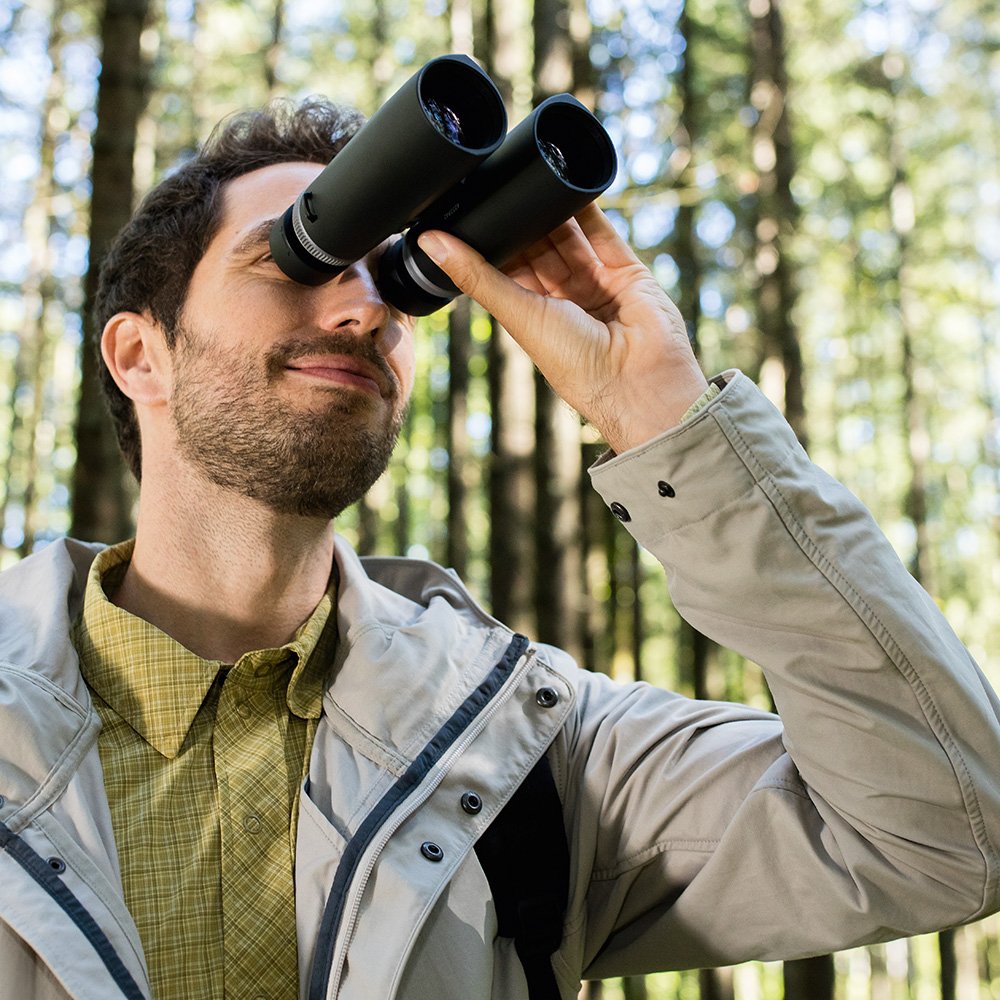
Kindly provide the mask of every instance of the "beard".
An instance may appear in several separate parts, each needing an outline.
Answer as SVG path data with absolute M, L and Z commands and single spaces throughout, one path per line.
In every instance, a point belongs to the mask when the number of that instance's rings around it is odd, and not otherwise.
M 361 498 L 387 468 L 405 415 L 399 381 L 370 338 L 334 332 L 310 339 L 286 342 L 271 349 L 263 359 L 213 344 L 211 337 L 182 327 L 176 333 L 172 414 L 181 453 L 209 482 L 263 504 L 278 513 L 331 519 Z M 287 362 L 318 350 L 361 358 L 381 371 L 388 398 L 337 385 L 313 388 L 329 397 L 320 408 L 295 407 L 275 391 L 277 383 L 287 376 Z

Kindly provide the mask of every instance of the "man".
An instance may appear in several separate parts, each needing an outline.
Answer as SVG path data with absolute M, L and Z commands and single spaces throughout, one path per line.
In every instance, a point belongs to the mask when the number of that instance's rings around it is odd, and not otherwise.
M 0 998 L 156 997 L 526 998 L 526 974 L 510 940 L 498 935 L 496 905 L 474 845 L 541 757 L 549 761 L 570 851 L 569 903 L 550 973 L 562 998 L 574 997 L 581 978 L 799 956 L 971 921 L 998 908 L 998 703 L 987 682 L 855 498 L 809 463 L 788 427 L 741 373 L 704 380 L 673 304 L 594 206 L 499 273 L 450 236 L 428 233 L 421 246 L 518 339 L 556 391 L 603 433 L 612 450 L 591 473 L 614 514 L 664 562 L 675 603 L 696 627 L 763 664 L 783 720 L 737 705 L 701 703 L 579 671 L 566 655 L 514 635 L 476 606 L 452 574 L 416 560 L 360 560 L 332 530 L 332 518 L 362 494 L 386 465 L 413 381 L 412 322 L 383 303 L 373 281 L 379 250 L 319 288 L 291 283 L 268 257 L 269 227 L 343 144 L 356 122 L 322 103 L 240 117 L 147 198 L 107 259 L 98 307 L 107 385 L 123 448 L 142 484 L 136 540 L 107 550 L 70 541 L 51 545 L 0 578 L 0 877 Z

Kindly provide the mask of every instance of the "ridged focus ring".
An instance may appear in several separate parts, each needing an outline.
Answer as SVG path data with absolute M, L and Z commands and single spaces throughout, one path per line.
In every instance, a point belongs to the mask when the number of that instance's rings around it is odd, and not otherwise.
M 302 249 L 316 261 L 334 267 L 346 267 L 352 264 L 354 260 L 347 260 L 336 257 L 322 250 L 311 238 L 307 232 L 301 219 L 301 206 L 303 199 L 301 197 L 295 201 L 292 211 L 292 225 L 293 231 Z

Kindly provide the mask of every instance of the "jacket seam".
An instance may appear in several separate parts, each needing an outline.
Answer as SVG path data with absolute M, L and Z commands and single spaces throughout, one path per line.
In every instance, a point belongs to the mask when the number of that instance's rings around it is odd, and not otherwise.
M 336 712 L 337 719 L 357 736 L 357 741 L 347 740 L 345 734 L 339 733 L 351 747 L 375 765 L 385 768 L 397 778 L 403 774 L 411 762 L 402 754 L 392 749 L 349 715 L 331 694 L 328 700 L 331 708 Z
M 691 853 L 713 853 L 717 848 L 720 840 L 712 838 L 680 838 L 663 840 L 623 859 L 613 867 L 591 871 L 590 883 L 612 881 L 629 872 L 643 867 L 660 855 L 673 850 Z
M 6 822 L 9 829 L 16 833 L 23 829 L 37 816 L 45 812 L 49 807 L 65 790 L 66 782 L 56 779 L 66 770 L 75 773 L 80 760 L 90 747 L 90 737 L 95 736 L 101 722 L 95 712 L 91 711 L 81 720 L 82 724 L 51 767 L 36 789 L 17 810 L 11 813 Z
M 926 721 L 948 757 L 965 805 L 970 831 L 984 861 L 984 874 L 981 904 L 965 919 L 973 919 L 986 908 L 991 880 L 991 862 L 996 860 L 996 850 L 988 835 L 973 780 L 963 756 L 944 720 L 931 693 L 889 629 L 794 515 L 791 508 L 773 474 L 760 463 L 737 425 L 723 412 L 712 413 L 726 437 L 735 445 L 734 451 L 747 469 L 802 553 L 838 592 L 913 692 Z

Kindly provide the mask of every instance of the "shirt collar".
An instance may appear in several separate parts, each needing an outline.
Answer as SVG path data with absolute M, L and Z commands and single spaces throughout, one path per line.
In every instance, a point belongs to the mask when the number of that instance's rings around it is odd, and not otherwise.
M 133 553 L 134 539 L 101 551 L 92 565 L 86 587 L 83 610 L 73 632 L 86 684 L 144 739 L 168 759 L 176 757 L 199 710 L 218 675 L 229 666 L 217 660 L 204 660 L 150 623 L 125 611 L 108 599 L 105 588 L 113 592 L 123 576 Z M 318 718 L 321 713 L 323 691 L 336 644 L 336 620 L 331 613 L 336 595 L 336 580 L 332 576 L 330 586 L 314 611 L 285 646 L 247 652 L 235 665 L 245 681 L 251 678 L 264 685 L 287 681 L 286 700 L 289 709 L 302 718 Z

